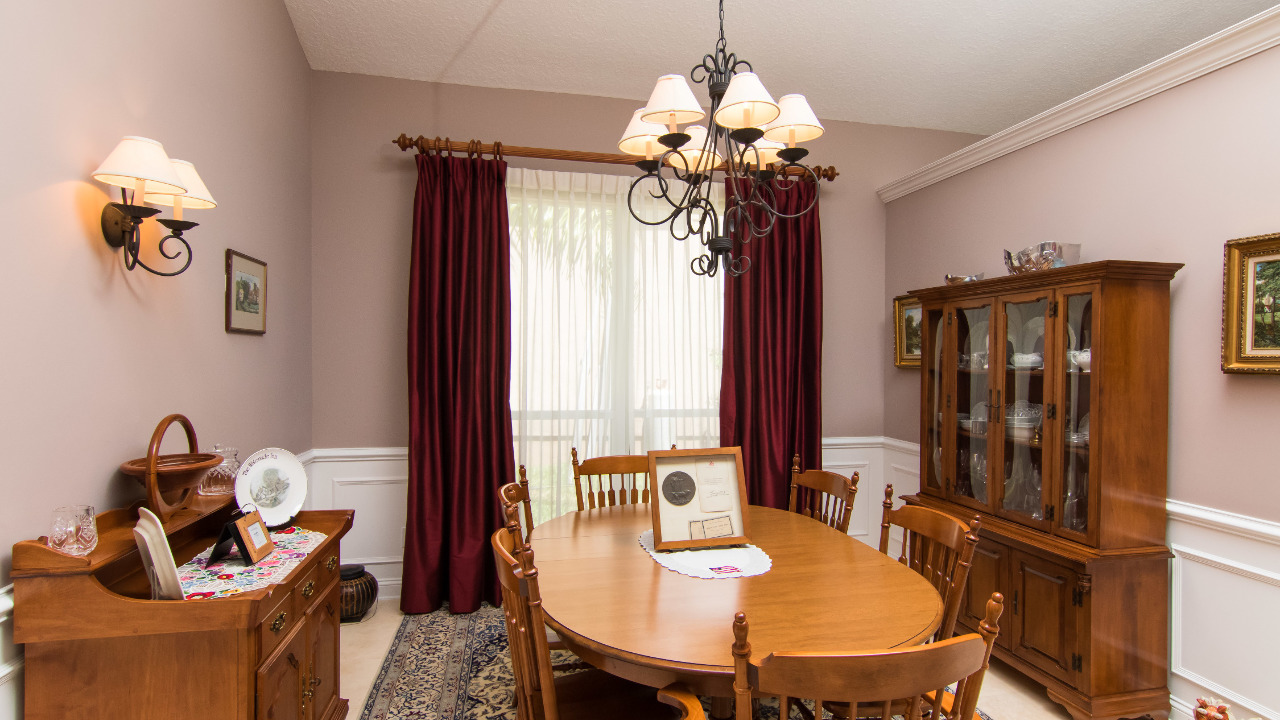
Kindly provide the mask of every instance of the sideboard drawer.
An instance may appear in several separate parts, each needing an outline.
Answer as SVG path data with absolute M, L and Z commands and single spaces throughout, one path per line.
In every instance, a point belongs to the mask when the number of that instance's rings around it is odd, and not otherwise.
M 278 602 L 267 612 L 258 628 L 261 656 L 265 657 L 288 635 L 290 630 L 298 623 L 301 613 L 295 610 L 293 593 L 282 593 Z

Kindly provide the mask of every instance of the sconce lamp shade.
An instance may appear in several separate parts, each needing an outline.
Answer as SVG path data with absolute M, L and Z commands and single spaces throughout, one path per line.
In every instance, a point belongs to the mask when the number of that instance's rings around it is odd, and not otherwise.
M 641 119 L 645 121 L 666 126 L 695 122 L 703 118 L 705 114 L 684 77 L 676 73 L 660 77 L 651 95 Z
M 144 181 L 144 194 L 179 194 L 186 191 L 160 143 L 151 139 L 126 135 L 92 175 L 94 179 L 107 184 L 128 188 L 135 188 L 139 180 Z M 134 202 L 140 204 L 143 198 L 137 198 Z
M 789 94 L 779 99 L 780 115 L 765 130 L 765 138 L 790 145 L 815 139 L 823 134 L 824 129 L 802 94 Z
M 183 160 L 172 159 L 171 164 L 174 171 L 182 185 L 186 187 L 185 193 L 176 194 L 168 193 L 153 194 L 148 190 L 144 198 L 145 202 L 158 205 L 173 206 L 176 198 L 180 197 L 183 207 L 190 209 L 211 209 L 216 207 L 216 202 L 213 198 L 191 162 Z
M 722 127 L 733 129 L 752 127 L 762 127 L 778 117 L 780 110 L 754 72 L 744 72 L 733 75 L 713 120 Z
M 646 157 L 650 157 L 659 150 L 666 151 L 663 147 L 658 144 L 658 138 L 666 134 L 667 130 L 661 125 L 643 120 L 642 115 L 646 112 L 646 108 L 636 110 L 623 135 L 618 144 L 619 149 L 626 154 Z
M 700 172 L 704 174 L 722 163 L 723 158 L 713 150 L 709 153 L 704 151 L 708 130 L 702 125 L 691 125 L 684 130 L 690 137 L 689 141 L 679 149 L 679 154 L 673 153 L 668 159 L 668 163 L 675 167 L 692 172 Z M 704 160 L 704 156 L 708 156 L 709 162 Z

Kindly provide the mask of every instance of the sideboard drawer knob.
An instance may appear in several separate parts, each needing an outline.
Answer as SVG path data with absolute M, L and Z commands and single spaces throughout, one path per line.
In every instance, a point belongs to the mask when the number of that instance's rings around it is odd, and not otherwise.
M 301 592 L 303 598 L 310 598 L 314 594 L 315 590 L 315 581 L 313 580 L 306 583 Z
M 326 565 L 326 569 L 331 571 L 337 566 L 338 562 L 338 558 L 335 554 L 328 559 Z
M 277 633 L 283 629 L 287 621 L 287 611 L 282 611 L 272 622 L 270 626 L 270 631 Z

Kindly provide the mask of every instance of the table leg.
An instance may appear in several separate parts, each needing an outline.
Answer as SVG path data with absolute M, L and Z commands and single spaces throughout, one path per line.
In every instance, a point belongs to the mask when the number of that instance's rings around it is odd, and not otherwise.
M 734 715 L 733 704 L 733 698 L 721 697 L 711 697 L 711 717 L 715 720 L 732 720 Z

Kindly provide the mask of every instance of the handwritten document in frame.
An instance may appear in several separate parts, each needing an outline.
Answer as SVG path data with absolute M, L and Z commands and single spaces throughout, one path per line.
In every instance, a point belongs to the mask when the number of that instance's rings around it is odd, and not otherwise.
M 656 489 L 651 502 L 655 548 L 660 551 L 708 547 L 722 547 L 747 543 L 745 478 L 743 473 L 740 447 L 725 448 L 652 451 L 648 453 L 651 484 Z

